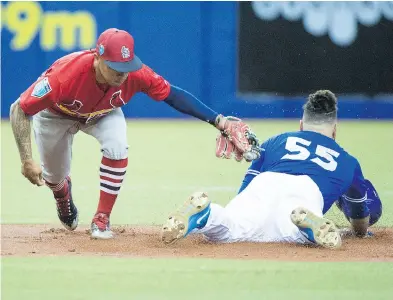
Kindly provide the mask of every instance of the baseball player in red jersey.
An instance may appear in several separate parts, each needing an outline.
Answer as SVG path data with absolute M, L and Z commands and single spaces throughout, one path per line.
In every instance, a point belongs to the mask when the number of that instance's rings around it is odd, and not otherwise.
M 163 101 L 177 110 L 209 123 L 216 127 L 220 132 L 217 139 L 216 152 L 217 157 L 231 158 L 231 152 L 235 153 L 236 160 L 240 161 L 243 156 L 248 160 L 258 157 L 258 151 L 251 144 L 252 134 L 248 125 L 236 118 L 222 116 L 209 108 L 191 94 L 171 84 L 143 63 L 134 53 L 134 41 L 130 33 L 112 27 L 101 34 L 97 42 L 96 49 L 76 52 L 63 57 L 52 64 L 11 106 L 10 118 L 14 135 L 20 154 L 22 165 L 22 174 L 32 183 L 39 186 L 46 184 L 53 192 L 56 203 L 58 216 L 62 224 L 69 230 L 74 230 L 78 224 L 78 211 L 73 201 L 71 190 L 70 168 L 73 138 L 78 131 L 82 131 L 96 138 L 100 144 L 103 157 L 99 168 L 100 184 L 100 196 L 97 210 L 91 224 L 91 237 L 99 239 L 108 239 L 113 237 L 113 233 L 110 229 L 110 215 L 125 176 L 128 162 L 128 150 L 125 118 L 121 109 L 137 92 L 143 92 L 156 101 Z M 32 117 L 33 128 L 42 166 L 32 160 L 30 116 Z

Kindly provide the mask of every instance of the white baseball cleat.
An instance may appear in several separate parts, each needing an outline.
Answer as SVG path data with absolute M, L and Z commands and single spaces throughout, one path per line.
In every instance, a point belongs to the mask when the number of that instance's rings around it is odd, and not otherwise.
M 322 217 L 317 216 L 306 208 L 299 207 L 292 211 L 291 216 L 291 220 L 308 239 L 309 240 L 323 247 L 331 249 L 337 249 L 341 247 L 342 243 L 340 233 L 333 222 L 329 220 Z
M 110 223 L 108 215 L 107 215 L 103 213 L 97 213 L 94 217 L 91 224 L 91 238 L 96 239 L 110 239 L 114 237 L 113 233 L 110 229 Z
M 175 212 L 171 214 L 166 222 L 162 228 L 162 241 L 166 244 L 171 244 L 182 238 L 186 237 L 192 230 L 198 228 L 198 229 L 202 228 L 206 225 L 208 218 L 210 214 L 210 201 L 206 193 L 196 192 Z

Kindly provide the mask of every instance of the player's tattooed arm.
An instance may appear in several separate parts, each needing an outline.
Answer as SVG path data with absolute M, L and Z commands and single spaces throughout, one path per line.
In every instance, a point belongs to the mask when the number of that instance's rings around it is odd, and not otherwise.
M 21 162 L 24 163 L 25 161 L 32 160 L 31 132 L 31 128 L 30 121 L 20 106 L 19 99 L 12 104 L 10 111 L 10 119 L 13 132 L 20 155 Z
M 19 99 L 16 102 L 12 104 L 10 111 L 10 119 L 12 128 L 14 135 L 19 151 L 22 164 L 21 172 L 33 185 L 41 186 L 45 184 L 42 175 L 42 170 L 39 165 L 34 162 L 32 158 L 31 135 L 31 130 L 30 121 L 23 111 L 20 106 Z

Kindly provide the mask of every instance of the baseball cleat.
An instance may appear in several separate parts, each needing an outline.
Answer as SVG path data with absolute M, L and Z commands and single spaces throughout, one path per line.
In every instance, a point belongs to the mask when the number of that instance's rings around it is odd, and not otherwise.
M 203 228 L 206 224 L 210 214 L 210 201 L 206 193 L 196 192 L 175 212 L 171 214 L 166 222 L 162 228 L 162 241 L 166 244 L 171 244 L 182 238 L 186 237 L 193 229 L 199 229 Z
M 71 179 L 67 175 L 66 179 L 68 183 L 68 189 L 67 193 L 64 197 L 60 198 L 55 198 L 56 202 L 58 218 L 65 228 L 71 231 L 76 229 L 78 225 L 78 211 L 76 207 L 73 202 L 71 190 L 72 185 L 71 184 Z
M 333 222 L 329 220 L 322 217 L 317 216 L 307 209 L 300 207 L 292 211 L 291 216 L 291 220 L 308 239 L 308 240 L 326 248 L 332 249 L 336 249 L 341 247 L 342 243 L 340 233 Z
M 91 225 L 91 238 L 96 239 L 110 239 L 114 237 L 113 233 L 110 229 L 110 223 L 108 215 L 103 213 L 96 213 L 96 214 L 93 219 Z

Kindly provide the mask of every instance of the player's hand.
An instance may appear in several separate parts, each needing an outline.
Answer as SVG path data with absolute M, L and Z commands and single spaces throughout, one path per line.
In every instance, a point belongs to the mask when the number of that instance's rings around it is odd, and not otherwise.
M 42 170 L 40 166 L 32 160 L 27 160 L 22 163 L 21 172 L 32 184 L 39 186 L 41 186 L 45 184 L 45 182 L 42 177 Z
M 246 161 L 249 162 L 260 158 L 260 153 L 261 149 L 260 146 L 259 141 L 254 133 L 249 129 L 250 130 L 246 133 L 246 137 L 251 147 L 249 151 L 244 153 L 243 155 Z
M 341 228 L 340 227 L 339 232 L 342 238 L 370 238 L 374 237 L 374 233 L 368 230 L 367 231 L 366 235 L 362 236 L 358 236 L 353 230 L 354 229 L 349 228 L 345 227 L 347 228 Z
M 219 115 L 216 120 L 216 128 L 220 130 L 220 134 L 216 140 L 216 156 L 219 157 L 231 158 L 233 151 L 235 154 L 235 159 L 240 162 L 244 157 L 247 162 L 260 158 L 259 141 L 246 123 L 239 119 L 232 116 L 226 117 Z

